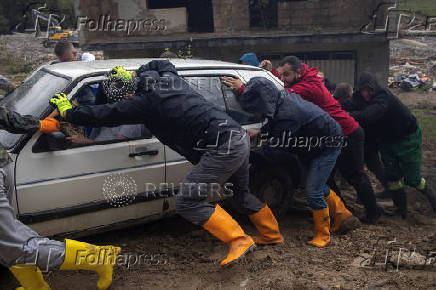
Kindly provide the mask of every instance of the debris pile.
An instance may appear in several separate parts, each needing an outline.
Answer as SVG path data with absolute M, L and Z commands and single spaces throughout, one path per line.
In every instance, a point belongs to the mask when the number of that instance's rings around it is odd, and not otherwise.
M 390 70 L 389 87 L 399 87 L 407 91 L 418 89 L 426 91 L 432 90 L 436 90 L 436 37 L 432 37 L 421 37 L 413 39 L 401 39 L 391 40 L 390 47 L 391 52 L 390 65 Z

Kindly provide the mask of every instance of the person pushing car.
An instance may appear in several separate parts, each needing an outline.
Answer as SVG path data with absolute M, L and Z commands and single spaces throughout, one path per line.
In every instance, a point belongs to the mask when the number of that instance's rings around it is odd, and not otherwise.
M 249 190 L 249 164 L 250 138 L 243 128 L 223 111 L 196 92 L 179 76 L 173 64 L 165 60 L 154 60 L 138 68 L 136 72 L 137 86 L 136 95 L 129 99 L 102 105 L 73 107 L 65 95 L 59 94 L 50 100 L 58 109 L 62 117 L 70 123 L 86 126 L 116 126 L 124 124 L 144 124 L 161 142 L 185 157 L 189 161 L 195 165 L 181 186 L 176 198 L 176 211 L 183 217 L 192 223 L 200 225 L 220 240 L 228 244 L 230 249 L 226 258 L 220 262 L 222 266 L 236 261 L 258 244 L 272 244 L 283 243 L 284 239 L 280 233 L 276 219 L 267 205 L 261 203 Z M 230 202 L 240 213 L 247 214 L 262 235 L 253 238 L 247 235 L 235 220 L 221 206 L 209 204 L 206 200 L 214 191 L 216 185 L 223 185 L 230 182 L 233 194 L 230 198 Z M 118 76 L 124 79 L 133 79 L 133 73 L 116 66 L 112 72 L 112 76 Z
M 270 80 L 262 77 L 254 77 L 245 85 L 244 90 L 240 90 L 238 99 L 241 106 L 245 111 L 267 119 L 266 123 L 259 132 L 262 143 L 267 143 L 254 151 L 259 155 L 275 163 L 283 162 L 291 152 L 297 154 L 306 172 L 305 190 L 308 202 L 312 210 L 315 227 L 315 236 L 307 243 L 319 247 L 325 247 L 330 241 L 330 232 L 344 232 L 360 227 L 360 222 L 345 206 L 340 198 L 328 187 L 326 183 L 334 167 L 344 142 L 343 132 L 339 124 L 324 111 L 313 103 L 304 100 L 298 95 L 284 90 L 280 91 Z M 225 77 L 221 80 L 226 84 L 232 85 L 233 79 Z M 334 224 L 330 228 L 330 217 L 334 218 Z M 257 131 L 251 134 L 256 135 Z
M 45 281 L 41 271 L 66 270 L 91 270 L 97 272 L 99 276 L 97 286 L 100 290 L 109 288 L 112 282 L 113 267 L 121 250 L 119 247 L 107 246 L 97 246 L 73 240 L 67 239 L 63 242 L 49 239 L 41 236 L 30 228 L 19 221 L 16 217 L 12 207 L 8 189 L 13 186 L 6 177 L 14 165 L 13 161 L 6 150 L 0 147 L 0 264 L 8 268 L 20 283 L 21 287 L 16 289 L 27 289 L 50 290 L 49 286 Z M 29 115 L 23 116 L 2 106 L 0 110 L 0 129 L 17 134 L 32 134 L 36 132 L 49 133 L 59 130 L 59 122 L 51 117 L 41 120 Z M 97 264 L 94 258 L 98 259 Z

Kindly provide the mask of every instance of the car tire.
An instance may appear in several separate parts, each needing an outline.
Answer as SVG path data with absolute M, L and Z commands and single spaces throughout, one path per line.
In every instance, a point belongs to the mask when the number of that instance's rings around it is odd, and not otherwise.
M 286 215 L 291 206 L 293 196 L 295 191 L 295 187 L 289 171 L 281 168 L 257 168 L 253 166 L 250 171 L 250 191 L 263 202 L 267 204 L 273 212 L 277 219 L 279 219 Z

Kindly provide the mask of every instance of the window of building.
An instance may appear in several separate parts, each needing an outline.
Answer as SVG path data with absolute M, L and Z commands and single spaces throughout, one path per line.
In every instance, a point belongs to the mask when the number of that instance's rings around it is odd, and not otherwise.
M 257 27 L 266 29 L 271 28 L 277 28 L 278 24 L 278 0 L 249 0 L 250 27 Z
M 212 0 L 152 0 L 148 0 L 148 9 L 166 9 L 173 8 L 186 7 L 188 16 L 188 32 L 213 32 L 214 30 L 213 11 Z

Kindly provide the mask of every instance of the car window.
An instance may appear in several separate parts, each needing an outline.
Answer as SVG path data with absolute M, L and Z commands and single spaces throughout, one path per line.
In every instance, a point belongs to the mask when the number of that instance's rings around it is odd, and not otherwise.
M 217 76 L 197 76 L 193 77 L 183 77 L 189 83 L 190 87 L 203 96 L 209 101 L 217 105 L 225 111 L 225 105 L 222 91 L 220 78 Z
M 244 125 L 262 122 L 262 118 L 256 118 L 254 115 L 243 110 L 240 105 L 234 92 L 230 90 L 224 85 L 221 82 L 220 76 L 190 76 L 188 77 L 184 77 L 185 79 L 194 90 L 204 96 L 208 100 L 212 102 L 227 111 L 227 112 L 231 117 L 242 125 Z
M 69 83 L 68 79 L 51 74 L 43 70 L 39 70 L 16 89 L 0 101 L 0 106 L 5 106 L 11 110 L 19 113 L 23 115 L 31 115 L 39 118 L 47 108 L 49 104 L 49 99 L 55 94 L 63 91 Z M 3 148 L 11 149 L 18 141 L 23 134 L 12 134 L 4 130 L 0 130 L 0 142 Z
M 228 113 L 231 117 L 242 125 L 246 125 L 256 123 L 261 123 L 264 119 L 260 117 L 257 117 L 253 114 L 245 111 L 242 109 L 237 97 L 233 90 L 228 89 L 225 85 L 222 85 L 222 89 L 224 94 L 224 98 L 227 105 L 228 111 Z
M 251 78 L 256 77 L 264 77 L 268 79 L 274 83 L 279 90 L 283 90 L 284 88 L 283 82 L 272 74 L 272 73 L 265 70 L 254 71 L 244 70 L 239 70 L 238 73 L 247 83 Z
M 152 138 L 151 132 L 142 124 L 124 125 L 113 127 L 86 127 L 78 126 L 65 122 L 61 122 L 61 129 L 67 137 L 68 143 L 68 148 L 74 148 L 78 147 L 112 143 L 138 139 L 148 139 Z M 107 100 L 102 89 L 101 82 L 86 83 L 79 89 L 77 91 L 72 98 L 72 102 L 73 106 L 82 105 L 94 105 L 105 104 Z

